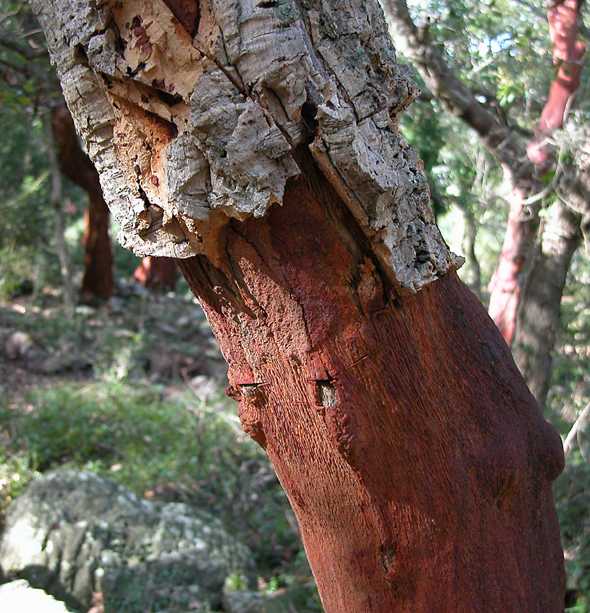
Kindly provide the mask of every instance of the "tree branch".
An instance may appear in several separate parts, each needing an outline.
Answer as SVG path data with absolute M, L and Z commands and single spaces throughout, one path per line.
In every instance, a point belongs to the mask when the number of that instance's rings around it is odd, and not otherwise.
M 406 0 L 379 0 L 388 20 L 396 32 L 395 43 L 413 63 L 431 91 L 453 115 L 457 116 L 478 133 L 488 150 L 502 163 L 514 168 L 521 165 L 527 156 L 524 145 L 514 138 L 514 132 L 512 128 L 504 124 L 498 117 L 476 98 L 476 94 L 459 79 L 438 48 L 428 41 L 426 32 L 416 26 L 409 12 Z
M 574 448 L 577 435 L 580 430 L 590 418 L 590 404 L 589 402 L 580 414 L 568 434 L 564 442 L 564 453 L 566 460 Z

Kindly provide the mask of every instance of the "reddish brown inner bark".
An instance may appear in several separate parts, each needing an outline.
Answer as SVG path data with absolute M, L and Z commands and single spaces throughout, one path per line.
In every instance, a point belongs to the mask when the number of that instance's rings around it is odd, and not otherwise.
M 415 295 L 398 295 L 388 283 L 363 236 L 344 205 L 310 163 L 302 162 L 306 177 L 289 183 L 283 207 L 274 207 L 266 219 L 230 223 L 224 234 L 226 260 L 216 268 L 203 256 L 179 263 L 190 285 L 200 299 L 229 365 L 230 393 L 240 401 L 239 413 L 245 429 L 265 448 L 293 505 L 326 612 L 335 613 L 465 611 L 522 611 L 555 612 L 563 610 L 563 561 L 550 484 L 564 466 L 560 438 L 541 416 L 498 331 L 474 295 L 451 273 Z
M 518 187 L 514 187 L 509 198 L 510 206 L 505 236 L 497 267 L 489 286 L 490 296 L 488 311 L 509 347 L 514 339 L 516 332 L 518 311 L 521 295 L 522 275 L 534 245 L 539 223 L 538 217 L 526 217 L 524 203 L 526 196 L 530 193 L 530 189 Z
M 84 232 L 83 236 L 84 252 L 84 271 L 82 283 L 82 296 L 86 299 L 98 298 L 107 299 L 111 297 L 113 292 L 113 264 L 112 247 L 109 232 L 109 211 L 103 197 L 98 174 L 90 160 L 81 148 L 73 121 L 65 104 L 53 110 L 52 117 L 52 128 L 58 152 L 58 156 L 61 172 L 88 194 L 89 204 L 84 216 Z

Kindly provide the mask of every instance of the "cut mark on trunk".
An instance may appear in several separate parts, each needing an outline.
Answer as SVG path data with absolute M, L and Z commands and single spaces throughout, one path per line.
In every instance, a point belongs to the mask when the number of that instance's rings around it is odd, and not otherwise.
M 316 383 L 316 398 L 319 405 L 325 408 L 332 408 L 336 406 L 337 402 L 336 390 L 332 380 L 318 380 Z
M 387 581 L 392 581 L 396 570 L 395 566 L 396 566 L 397 554 L 396 547 L 392 543 L 382 544 L 381 547 L 380 556 L 382 565 L 385 572 L 385 577 Z
M 260 383 L 251 383 L 247 384 L 239 384 L 240 391 L 242 396 L 246 398 L 255 398 L 259 393 L 259 388 L 263 385 Z
M 513 473 L 504 477 L 499 485 L 495 494 L 495 501 L 496 505 L 499 510 L 504 510 L 506 509 L 517 490 L 518 484 L 517 474 Z

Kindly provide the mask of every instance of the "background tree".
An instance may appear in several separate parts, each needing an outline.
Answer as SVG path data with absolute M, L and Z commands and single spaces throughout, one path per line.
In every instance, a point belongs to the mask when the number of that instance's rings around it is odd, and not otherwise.
M 133 273 L 133 278 L 139 283 L 145 287 L 155 289 L 172 290 L 175 288 L 177 280 L 177 267 L 174 258 L 145 256 L 142 260 Z
M 562 468 L 561 443 L 540 415 L 499 334 L 476 298 L 454 275 L 457 259 L 449 252 L 434 223 L 421 163 L 399 134 L 396 121 L 416 93 L 394 61 L 394 51 L 377 2 L 350 1 L 344 9 L 326 4 L 205 2 L 179 23 L 160 0 L 104 5 L 57 0 L 33 4 L 41 19 L 71 112 L 101 175 L 107 201 L 122 228 L 124 242 L 140 254 L 176 256 L 192 290 L 198 295 L 229 364 L 229 379 L 244 428 L 268 453 L 296 513 L 326 611 L 433 610 L 444 600 L 452 609 L 562 610 L 563 563 L 549 485 Z
M 80 145 L 72 119 L 66 106 L 62 105 L 53 109 L 51 113 L 51 124 L 61 172 L 75 184 L 81 187 L 88 194 L 88 205 L 84 214 L 84 232 L 83 236 L 84 254 L 84 271 L 81 290 L 82 296 L 86 300 L 95 298 L 104 299 L 111 298 L 113 291 L 113 260 L 109 227 L 110 223 L 108 207 L 104 201 L 98 175 L 94 167 Z
M 562 290 L 572 256 L 579 243 L 579 217 L 576 212 L 553 215 L 542 226 L 549 236 L 559 236 L 558 240 L 547 239 L 547 246 L 539 239 L 540 249 L 535 250 L 539 222 L 538 213 L 543 197 L 553 194 L 563 169 L 560 162 L 556 178 L 550 178 L 550 186 L 544 189 L 541 174 L 547 171 L 548 153 L 542 161 L 532 156 L 533 165 L 527 158 L 527 131 L 516 124 L 514 109 L 508 121 L 501 100 L 515 106 L 515 82 L 501 77 L 518 69 L 520 53 L 529 48 L 533 31 L 529 24 L 511 15 L 511 21 L 499 16 L 505 14 L 498 7 L 491 10 L 491 17 L 482 12 L 470 21 L 471 27 L 482 28 L 478 49 L 461 50 L 462 39 L 450 45 L 471 74 L 471 83 L 464 83 L 456 75 L 439 48 L 435 28 L 448 43 L 456 31 L 467 26 L 467 8 L 460 2 L 449 3 L 447 19 L 434 27 L 417 28 L 404 0 L 388 0 L 383 3 L 406 54 L 416 66 L 427 85 L 449 111 L 475 130 L 489 151 L 501 164 L 510 210 L 504 243 L 491 284 L 489 311 L 509 344 L 515 341 L 515 357 L 532 391 L 543 406 L 545 401 L 551 375 L 551 358 L 555 336 L 553 325 L 558 321 Z M 554 83 L 542 117 L 553 116 L 553 129 L 561 126 L 566 102 L 579 84 L 580 66 L 566 87 L 562 87 L 563 71 Z M 508 41 L 517 51 L 510 50 L 510 65 L 491 60 Z M 582 189 L 586 179 L 576 175 L 575 168 L 567 168 L 568 174 L 575 176 L 576 189 Z M 554 54 L 565 56 L 565 45 L 554 37 Z M 577 20 L 570 19 L 569 40 L 576 39 Z M 550 272 L 554 275 L 545 287 L 539 285 L 539 280 Z M 559 207 L 572 200 L 572 194 L 558 192 L 563 202 Z M 517 31 L 507 40 L 501 25 Z M 534 282 L 526 283 L 529 272 L 535 269 Z M 530 123 L 530 110 L 526 109 L 524 123 Z M 507 14 L 519 8 L 507 5 Z M 520 39 L 517 30 L 526 24 Z M 536 144 L 528 147 L 530 151 L 539 149 Z M 534 311 L 535 319 L 527 316 Z M 545 130 L 545 149 L 548 134 Z

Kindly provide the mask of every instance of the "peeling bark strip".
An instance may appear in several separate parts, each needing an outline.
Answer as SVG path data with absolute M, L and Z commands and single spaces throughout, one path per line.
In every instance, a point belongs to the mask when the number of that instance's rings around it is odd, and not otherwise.
M 123 241 L 140 253 L 175 255 L 190 286 L 203 305 L 229 365 L 230 395 L 238 400 L 242 427 L 267 451 L 293 506 L 327 613 L 430 613 L 434 611 L 518 611 L 553 613 L 563 610 L 563 561 L 550 484 L 564 466 L 560 438 L 542 418 L 492 320 L 451 270 L 455 264 L 432 219 L 426 184 L 418 160 L 396 131 L 397 114 L 412 100 L 413 88 L 401 75 L 376 1 L 213 0 L 201 3 L 198 33 L 193 40 L 163 3 L 148 0 L 99 5 L 89 0 L 36 1 L 76 122 L 99 169 L 110 206 L 123 225 Z
M 228 362 L 231 395 L 240 401 L 240 415 L 245 430 L 266 449 L 296 514 L 326 612 L 330 613 L 500 611 L 555 613 L 563 610 L 562 557 L 549 482 L 560 472 L 563 456 L 558 435 L 543 421 L 498 332 L 473 294 L 451 273 L 418 293 L 392 301 L 390 283 L 380 273 L 355 222 L 334 192 L 309 164 L 302 176 L 288 183 L 283 207 L 274 207 L 264 219 L 230 223 L 223 231 L 226 273 L 202 256 L 179 263 L 191 287 L 199 297 Z
M 52 58 L 58 70 L 66 99 L 89 152 L 99 171 L 106 199 L 122 230 L 121 242 L 137 254 L 184 258 L 203 253 L 214 259 L 219 248 L 218 232 L 232 218 L 263 217 L 272 205 L 282 204 L 286 182 L 301 173 L 293 157 L 294 148 L 306 143 L 323 171 L 357 219 L 388 275 L 399 287 L 415 291 L 459 265 L 459 258 L 450 253 L 433 221 L 427 184 L 419 160 L 397 131 L 397 116 L 412 100 L 417 91 L 395 64 L 395 54 L 378 3 L 355 0 L 336 6 L 318 0 L 301 5 L 295 0 L 270 3 L 247 0 L 204 0 L 199 8 L 187 1 L 138 0 L 102 2 L 91 0 L 32 1 L 47 33 Z M 189 33 L 192 20 L 199 21 L 194 39 Z

